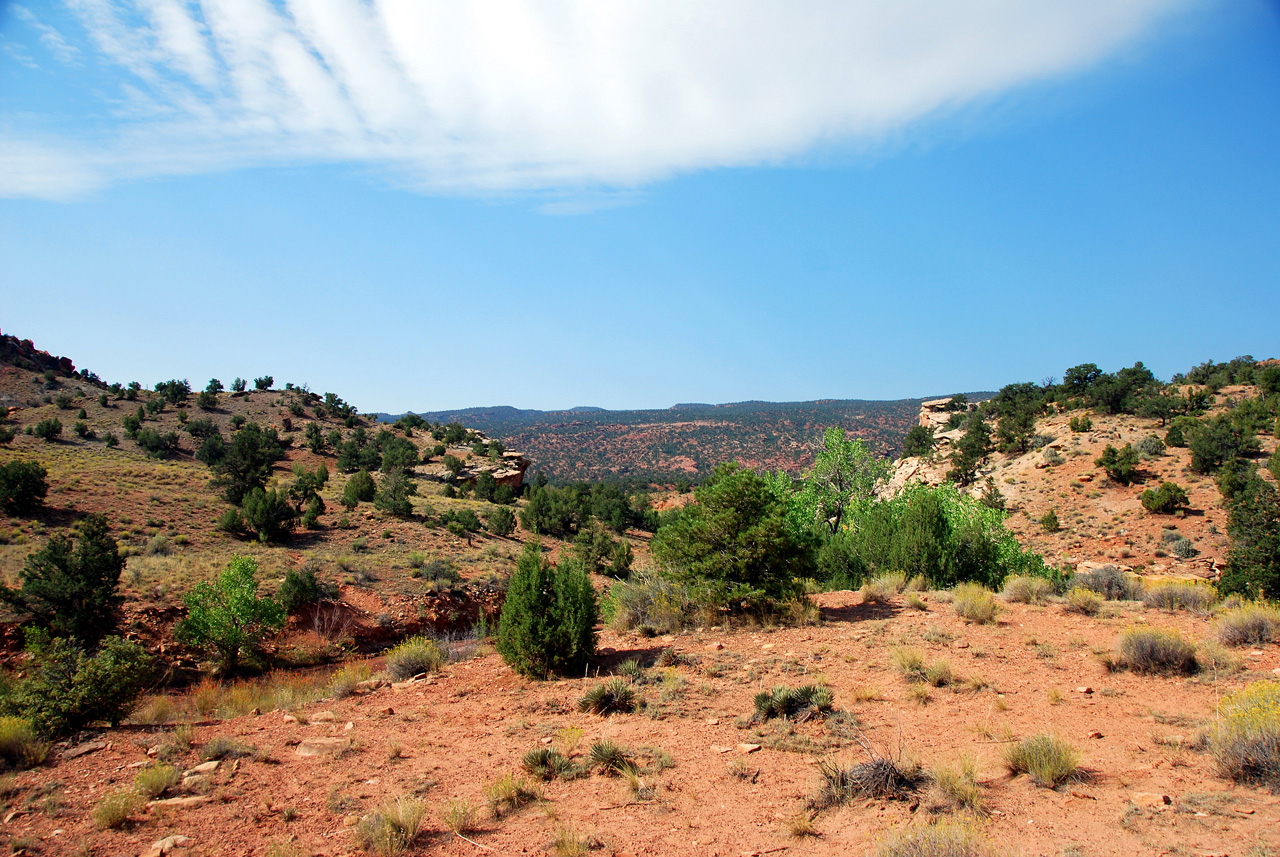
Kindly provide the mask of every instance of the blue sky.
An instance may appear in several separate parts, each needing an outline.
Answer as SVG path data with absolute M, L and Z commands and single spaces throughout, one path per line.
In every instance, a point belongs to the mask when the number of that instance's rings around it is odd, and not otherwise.
M 1280 9 L 1261 0 L 894 3 L 772 3 L 495 4 L 256 0 L 0 3 L 0 326 L 116 381 L 270 375 L 344 396 L 366 411 L 432 410 L 475 405 L 664 407 L 678 402 L 912 397 L 1042 379 L 1083 361 L 1115 369 L 1142 359 L 1162 378 L 1209 358 L 1280 356 Z

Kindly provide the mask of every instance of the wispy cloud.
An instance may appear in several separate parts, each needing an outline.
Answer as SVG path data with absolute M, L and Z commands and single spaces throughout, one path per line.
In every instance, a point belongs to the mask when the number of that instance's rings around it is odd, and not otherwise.
M 683 171 L 769 162 L 794 157 L 822 144 L 883 137 L 922 119 L 1026 84 L 1086 69 L 1116 54 L 1193 0 L 817 0 L 808 3 L 680 0 L 426 2 L 422 0 L 67 0 L 88 37 L 78 48 L 56 31 L 35 30 L 48 48 L 68 58 L 85 53 L 118 69 L 110 122 L 78 135 L 36 139 L 5 123 L 0 136 L 0 195 L 58 197 L 135 178 L 298 162 L 356 163 L 381 167 L 406 184 L 432 192 L 555 191 L 633 187 Z

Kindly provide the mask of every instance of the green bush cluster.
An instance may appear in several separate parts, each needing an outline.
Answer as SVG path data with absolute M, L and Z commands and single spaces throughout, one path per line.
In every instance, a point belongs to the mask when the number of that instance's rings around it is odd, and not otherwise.
M 497 648 L 504 660 L 515 670 L 531 677 L 544 678 L 552 674 L 578 673 L 595 651 L 595 625 L 598 613 L 596 594 L 584 572 L 572 566 L 555 568 L 543 557 L 539 543 L 530 541 L 521 553 L 510 581 L 499 624 Z

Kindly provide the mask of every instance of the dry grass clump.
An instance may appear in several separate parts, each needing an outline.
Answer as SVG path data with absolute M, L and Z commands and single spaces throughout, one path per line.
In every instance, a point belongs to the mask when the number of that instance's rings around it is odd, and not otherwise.
M 871 759 L 848 767 L 832 759 L 826 759 L 819 763 L 818 770 L 822 780 L 819 790 L 809 801 L 809 807 L 820 810 L 844 804 L 855 799 L 903 799 L 916 791 L 926 778 L 918 765 L 868 751 Z
M 441 810 L 441 823 L 445 829 L 459 835 L 475 831 L 478 827 L 478 811 L 469 799 L 449 799 Z
M 1109 565 L 1074 576 L 1073 585 L 1095 592 L 1106 600 L 1117 600 L 1122 601 L 1137 600 L 1142 597 L 1144 588 L 1142 580 L 1135 575 L 1122 572 L 1117 566 Z
M 1182 609 L 1201 615 L 1206 615 L 1217 599 L 1217 591 L 1212 585 L 1183 581 L 1171 581 L 1154 585 L 1146 591 L 1143 600 L 1147 607 L 1172 611 Z
M 1006 578 L 1002 592 L 1002 597 L 1007 601 L 1014 603 L 1043 604 L 1054 591 L 1054 585 L 1048 580 L 1043 578 L 1023 575 L 1015 575 Z
M 1067 610 L 1089 616 L 1097 615 L 1101 609 L 1103 601 L 1102 596 L 1092 590 L 1081 587 L 1073 587 L 1066 596 Z
M 829 712 L 833 708 L 834 697 L 830 688 L 824 685 L 805 685 L 794 689 L 786 686 L 777 686 L 771 691 L 763 690 L 756 694 L 753 701 L 756 715 L 759 719 L 784 718 L 802 722 L 817 714 Z
M 156 695 L 148 698 L 137 706 L 130 715 L 129 719 L 132 723 L 142 725 L 162 725 L 170 723 L 177 719 L 181 714 L 181 708 L 172 697 L 165 695 Z
M 200 749 L 199 756 L 202 761 L 219 761 L 224 759 L 251 756 L 256 752 L 254 747 L 247 745 L 227 736 L 214 736 Z
M 890 657 L 896 670 L 909 682 L 922 682 L 926 680 L 926 669 L 923 650 L 909 647 L 892 647 L 890 651 Z
M 408 851 L 419 833 L 426 810 L 425 803 L 416 799 L 402 797 L 379 808 L 359 821 L 354 829 L 357 842 L 364 851 L 386 857 L 395 857 Z
M 1194 644 L 1184 639 L 1178 631 L 1172 629 L 1134 628 L 1123 633 L 1120 642 L 1120 655 L 1122 664 L 1135 672 L 1148 674 L 1193 673 L 1197 668 Z
M 448 661 L 448 653 L 435 639 L 420 635 L 404 641 L 393 648 L 386 656 L 385 669 L 395 680 L 400 681 L 419 675 L 437 671 Z
M 142 794 L 148 798 L 154 799 L 177 784 L 181 778 L 181 771 L 175 766 L 167 764 L 159 764 L 144 769 L 138 773 L 135 779 L 135 788 Z
M 118 829 L 126 823 L 130 815 L 140 809 L 143 804 L 143 797 L 133 788 L 121 788 L 108 793 L 90 810 L 90 815 L 95 825 L 100 829 Z
M 875 576 L 865 581 L 859 591 L 863 603 L 885 603 L 904 590 L 908 580 L 903 572 L 890 572 Z
M 513 772 L 509 772 L 484 787 L 483 792 L 494 818 L 500 818 L 504 812 L 513 811 L 542 798 L 542 791 L 536 784 L 518 776 Z
M 51 746 L 40 739 L 30 722 L 23 718 L 6 716 L 0 718 L 0 760 L 5 768 L 23 770 L 43 764 Z
M 1280 641 L 1280 609 L 1263 603 L 1251 603 L 1225 611 L 1219 615 L 1215 623 L 1218 640 L 1224 644 L 1235 646 Z
M 591 687 L 577 703 L 578 711 L 606 716 L 616 712 L 624 713 L 633 711 L 636 707 L 637 700 L 634 688 L 626 678 L 614 677 Z
M 333 673 L 328 684 L 328 694 L 335 699 L 343 699 L 354 693 L 358 684 L 371 678 L 373 674 L 372 668 L 366 663 L 345 665 Z
M 1262 681 L 1253 683 L 1238 691 L 1223 698 L 1219 710 L 1220 717 L 1211 734 L 1210 747 L 1220 774 L 1233 780 L 1258 783 L 1280 792 L 1280 681 Z
M 1006 766 L 1015 774 L 1027 773 L 1035 784 L 1048 788 L 1053 788 L 1077 776 L 1079 768 L 1079 753 L 1070 743 L 1048 734 L 1039 734 L 1025 739 L 1008 747 L 1005 753 Z
M 956 810 L 982 811 L 982 792 L 977 780 L 976 763 L 971 756 L 966 755 L 962 757 L 956 765 L 938 765 L 932 772 L 934 788 L 941 806 Z
M 972 821 L 961 819 L 940 819 L 922 827 L 910 828 L 891 834 L 881 843 L 876 852 L 876 857 L 992 857 L 998 852 Z
M 929 664 L 925 670 L 925 682 L 934 687 L 945 687 L 956 683 L 956 676 L 949 661 L 944 659 Z
M 998 615 L 1002 609 L 990 591 L 980 584 L 972 582 L 957 585 L 953 590 L 953 606 L 956 612 L 964 621 L 980 624 L 994 624 Z
M 551 845 L 556 857 L 585 857 L 589 852 L 589 839 L 579 834 L 576 829 L 570 826 L 561 826 L 557 830 L 553 838 Z

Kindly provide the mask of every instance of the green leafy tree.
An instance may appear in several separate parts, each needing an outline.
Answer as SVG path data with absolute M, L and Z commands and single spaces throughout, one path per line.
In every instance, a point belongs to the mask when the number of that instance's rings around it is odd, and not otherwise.
M 8 514 L 16 516 L 28 514 L 43 505 L 48 489 L 46 480 L 47 470 L 35 461 L 14 460 L 0 466 L 0 507 Z
M 1205 475 L 1214 472 L 1234 459 L 1241 459 L 1258 451 L 1259 444 L 1251 426 L 1242 420 L 1233 419 L 1234 414 L 1221 414 L 1198 422 L 1184 431 L 1191 454 L 1191 469 Z
M 1105 470 L 1109 478 L 1118 483 L 1128 485 L 1137 479 L 1140 456 L 1130 443 L 1118 450 L 1113 446 L 1109 444 L 1104 449 L 1102 455 L 1095 460 L 1095 465 Z
M 179 448 L 179 438 L 175 432 L 169 432 L 161 433 L 151 428 L 144 428 L 136 433 L 135 441 L 140 449 L 147 453 L 148 457 L 159 459 L 168 458 Z
M 237 376 L 233 381 L 231 387 L 232 392 L 237 393 L 241 393 L 245 391 L 248 383 L 243 379 Z
M 876 489 L 888 478 L 892 465 L 887 461 L 876 458 L 859 438 L 846 438 L 843 430 L 837 427 L 826 428 L 822 445 L 816 453 L 814 464 L 805 472 L 799 498 L 804 507 L 811 515 L 814 522 L 834 533 L 839 530 L 850 509 L 870 502 L 874 497 Z
M 271 389 L 274 382 L 273 376 L 268 375 L 259 377 L 254 380 L 255 389 L 259 391 L 266 391 Z
M 709 601 L 722 606 L 747 609 L 769 608 L 770 603 L 794 598 L 801 593 L 800 579 L 813 576 L 815 547 L 811 540 L 794 533 L 787 521 L 787 511 L 768 480 L 735 464 L 721 464 L 695 492 L 695 501 L 687 505 L 674 520 L 661 526 L 651 542 L 652 553 L 670 577 L 705 592 Z
M 55 635 L 72 637 L 84 645 L 92 647 L 115 626 L 122 597 L 118 592 L 119 580 L 124 564 L 116 542 L 111 538 L 105 516 L 92 514 L 85 517 L 77 540 L 59 534 L 52 536 L 41 550 L 28 556 L 19 576 L 19 588 L 0 587 L 0 599 L 27 616 L 36 626 L 47 629 Z
M 359 503 L 372 501 L 376 496 L 377 488 L 372 476 L 366 470 L 359 470 L 350 477 L 344 487 L 341 504 L 348 509 L 354 509 Z
M 381 454 L 381 468 L 384 473 L 389 472 L 394 469 L 408 470 L 417 465 L 419 460 L 416 448 L 412 442 L 402 437 L 388 437 L 379 446 Z
M 497 484 L 493 475 L 488 472 L 482 472 L 477 477 L 475 485 L 475 499 L 489 502 L 493 502 Z
M 216 583 L 201 582 L 184 599 L 189 614 L 175 626 L 175 635 L 179 641 L 212 653 L 218 660 L 220 673 L 234 672 L 242 657 L 252 652 L 266 636 L 283 627 L 287 615 L 284 606 L 269 597 L 258 597 L 257 560 L 248 556 L 235 556 L 221 573 Z
M 598 617 L 598 604 L 596 594 L 585 572 L 571 562 L 555 569 L 542 555 L 540 545 L 530 541 L 521 553 L 510 581 L 499 623 L 497 648 L 506 663 L 521 674 L 536 678 L 545 678 L 553 674 L 578 674 L 595 651 L 596 645 L 594 626 Z

